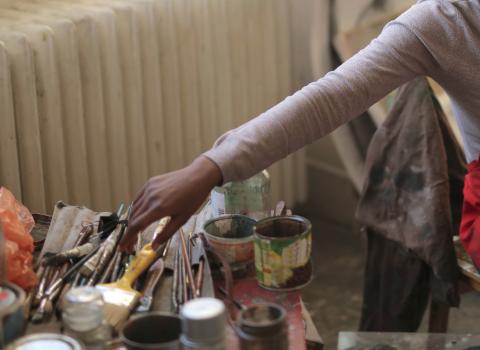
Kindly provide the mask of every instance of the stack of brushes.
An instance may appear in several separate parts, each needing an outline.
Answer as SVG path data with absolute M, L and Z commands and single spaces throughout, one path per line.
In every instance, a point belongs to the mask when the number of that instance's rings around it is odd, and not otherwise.
M 93 286 L 99 283 L 115 281 L 120 278 L 134 255 L 122 253 L 116 249 L 126 229 L 130 209 L 125 212 L 122 204 L 109 222 L 101 227 L 95 223 L 89 223 L 79 232 L 73 248 L 56 254 L 46 252 L 39 263 L 36 271 L 39 281 L 37 288 L 29 294 L 26 307 L 33 323 L 39 323 L 49 320 L 55 311 L 59 311 L 60 306 L 58 302 L 71 288 L 81 286 Z

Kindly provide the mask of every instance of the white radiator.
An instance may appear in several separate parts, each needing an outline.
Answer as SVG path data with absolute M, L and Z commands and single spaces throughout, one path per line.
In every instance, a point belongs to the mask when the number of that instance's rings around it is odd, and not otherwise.
M 57 200 L 86 205 L 96 210 L 110 210 L 131 200 L 148 177 L 185 166 L 197 155 L 208 148 L 221 133 L 257 115 L 291 93 L 291 52 L 289 0 L 0 0 L 0 184 L 9 188 L 34 212 L 50 212 Z M 289 206 L 306 198 L 304 153 L 300 152 L 271 167 L 274 199 L 287 199 Z

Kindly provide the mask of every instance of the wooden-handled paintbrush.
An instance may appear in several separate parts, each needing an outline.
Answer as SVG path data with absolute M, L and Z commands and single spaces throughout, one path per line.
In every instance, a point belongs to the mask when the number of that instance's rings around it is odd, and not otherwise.
M 142 294 L 131 287 L 140 275 L 149 268 L 149 267 L 157 257 L 157 253 L 149 243 L 142 248 L 129 266 L 122 278 L 116 282 L 108 284 L 100 284 L 96 286 L 102 293 L 105 303 L 105 318 L 109 324 L 118 329 L 127 320 L 130 313 L 133 310 Z
M 163 249 L 162 255 L 152 264 L 147 273 L 147 274 L 142 291 L 142 295 L 139 301 L 139 305 L 137 307 L 135 311 L 138 312 L 145 312 L 149 311 L 152 305 L 153 298 L 156 287 L 160 279 L 163 274 L 165 266 L 164 263 L 164 259 L 169 249 L 171 242 L 170 238 L 165 245 Z

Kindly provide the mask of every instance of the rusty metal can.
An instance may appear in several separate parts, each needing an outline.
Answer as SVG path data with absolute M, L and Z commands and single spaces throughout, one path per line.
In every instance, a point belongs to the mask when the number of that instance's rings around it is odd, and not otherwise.
M 265 170 L 244 181 L 232 182 L 226 184 L 220 187 L 215 187 L 211 193 L 211 205 L 214 216 L 220 216 L 226 214 L 240 214 L 248 216 L 258 220 L 268 216 L 271 209 L 271 193 L 270 174 Z
M 309 283 L 312 278 L 311 248 L 312 244 L 311 224 L 309 220 L 300 216 L 281 216 L 268 218 L 258 221 L 254 228 L 254 240 L 255 262 L 256 278 L 260 286 L 268 290 L 281 291 L 287 291 L 300 289 Z
M 289 346 L 288 337 L 288 328 L 286 320 L 286 311 L 279 305 L 268 303 L 264 303 L 249 306 L 240 313 L 238 324 L 238 329 L 237 333 L 239 337 L 241 350 L 288 350 Z

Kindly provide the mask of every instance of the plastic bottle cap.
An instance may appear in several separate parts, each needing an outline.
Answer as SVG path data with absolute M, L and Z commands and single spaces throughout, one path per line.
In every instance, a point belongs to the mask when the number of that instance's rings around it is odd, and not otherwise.
M 79 287 L 71 290 L 66 294 L 63 303 L 63 312 L 62 317 L 66 327 L 74 331 L 82 332 L 91 330 L 99 326 L 102 322 L 104 317 L 103 312 L 104 301 L 100 291 L 93 287 Z
M 185 303 L 180 312 L 180 315 L 182 323 L 182 331 L 184 338 L 188 341 L 203 344 L 214 343 L 223 341 L 225 337 L 226 311 L 223 302 L 214 298 L 198 298 Z

